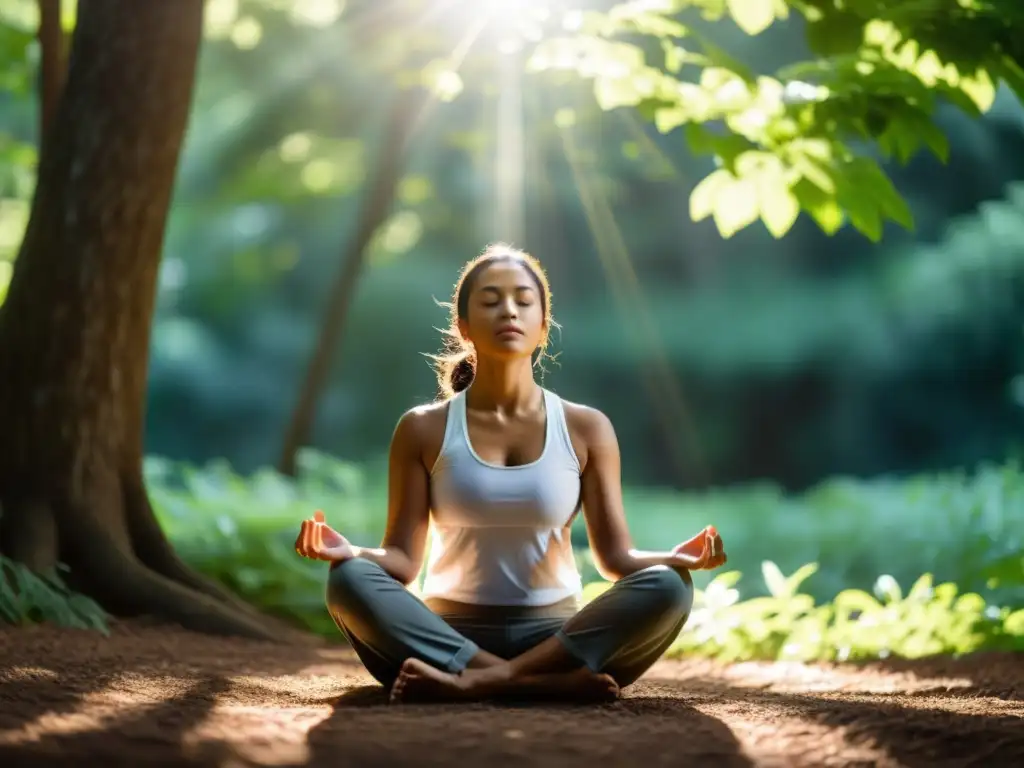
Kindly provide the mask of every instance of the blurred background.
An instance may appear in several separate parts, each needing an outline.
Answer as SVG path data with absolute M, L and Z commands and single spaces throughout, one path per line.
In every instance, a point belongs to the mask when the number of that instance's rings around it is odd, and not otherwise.
M 923 154 L 905 166 L 886 166 L 917 219 L 915 232 L 889 228 L 878 245 L 847 227 L 830 238 L 804 215 L 788 236 L 776 241 L 759 223 L 723 240 L 711 221 L 691 222 L 687 199 L 712 162 L 694 157 L 678 130 L 665 135 L 630 110 L 601 111 L 587 81 L 525 72 L 515 36 L 483 38 L 471 46 L 457 82 L 437 71 L 434 85 L 449 93 L 420 113 L 395 108 L 396 99 L 414 100 L 394 62 L 428 38 L 457 37 L 451 18 L 406 29 L 367 29 L 348 22 L 344 0 L 210 0 L 195 98 L 167 234 L 152 342 L 146 445 L 153 497 L 180 547 L 211 571 L 228 568 L 216 535 L 237 537 L 229 578 L 270 601 L 318 604 L 320 587 L 267 575 L 260 565 L 316 506 L 363 544 L 379 536 L 383 522 L 383 464 L 394 424 L 405 409 L 436 397 L 427 355 L 440 349 L 444 309 L 461 265 L 494 240 L 508 241 L 537 255 L 549 272 L 560 326 L 543 383 L 566 398 L 605 410 L 619 432 L 630 522 L 641 546 L 670 546 L 709 522 L 718 525 L 751 594 L 760 591 L 762 561 L 773 560 L 787 574 L 806 562 L 819 563 L 805 589 L 824 599 L 851 585 L 869 589 L 881 573 L 907 585 L 925 571 L 979 590 L 989 589 L 988 563 L 1021 548 L 1024 488 L 1017 466 L 1024 430 L 1024 107 L 1003 91 L 985 119 L 974 120 L 951 108 L 939 117 L 951 147 L 948 165 Z M 3 0 L 0 5 L 0 297 L 21 237 L 33 182 L 36 105 L 32 3 Z M 302 452 L 297 482 L 275 472 L 336 280 L 350 254 L 364 206 L 389 159 L 397 166 L 394 188 L 372 237 Z M 792 19 L 753 39 L 723 21 L 713 33 L 748 65 L 763 72 L 808 56 L 800 23 Z M 283 545 L 281 572 L 311 573 Z

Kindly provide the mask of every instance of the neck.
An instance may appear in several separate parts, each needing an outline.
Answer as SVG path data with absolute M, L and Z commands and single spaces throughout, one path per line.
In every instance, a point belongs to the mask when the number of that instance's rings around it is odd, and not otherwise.
M 535 405 L 540 388 L 534 378 L 532 362 L 530 357 L 511 361 L 479 360 L 473 381 L 467 395 L 467 400 L 473 403 L 474 407 L 512 412 L 523 410 Z

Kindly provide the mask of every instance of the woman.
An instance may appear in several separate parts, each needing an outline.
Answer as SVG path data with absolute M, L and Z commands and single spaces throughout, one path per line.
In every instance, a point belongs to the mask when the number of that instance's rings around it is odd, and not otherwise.
M 327 524 L 321 511 L 302 523 L 295 547 L 301 556 L 330 561 L 326 598 L 330 613 L 370 673 L 391 691 L 391 701 L 475 699 L 520 695 L 584 699 L 610 699 L 644 673 L 673 642 L 688 618 L 694 594 L 689 570 L 718 567 L 727 561 L 720 537 L 711 527 L 668 552 L 646 552 L 633 549 L 624 515 L 620 484 L 620 455 L 613 427 L 601 411 L 562 400 L 535 382 L 534 365 L 545 352 L 553 321 L 548 281 L 538 261 L 520 251 L 498 244 L 467 264 L 455 289 L 446 353 L 436 357 L 441 401 L 412 409 L 399 419 L 390 448 L 387 526 L 380 548 L 358 548 Z M 613 584 L 602 596 L 580 609 L 581 583 L 571 548 L 570 525 L 581 508 L 598 571 Z M 430 521 L 435 525 L 421 600 L 406 589 L 420 573 Z

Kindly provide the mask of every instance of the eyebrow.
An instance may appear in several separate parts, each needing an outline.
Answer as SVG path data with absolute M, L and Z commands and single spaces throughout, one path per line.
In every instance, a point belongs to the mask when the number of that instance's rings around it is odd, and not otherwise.
M 481 287 L 480 291 L 488 292 L 500 295 L 502 291 L 499 287 L 492 285 L 489 285 Z M 520 284 L 515 289 L 516 292 L 529 291 L 533 291 L 535 290 L 534 286 L 527 284 Z

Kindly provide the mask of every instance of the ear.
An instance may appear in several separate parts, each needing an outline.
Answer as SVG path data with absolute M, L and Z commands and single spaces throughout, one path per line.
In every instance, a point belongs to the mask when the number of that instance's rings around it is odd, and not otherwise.
M 460 335 L 463 341 L 469 342 L 470 340 L 468 331 L 469 327 L 467 322 L 463 319 L 459 318 L 457 322 L 457 328 Z

